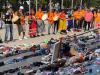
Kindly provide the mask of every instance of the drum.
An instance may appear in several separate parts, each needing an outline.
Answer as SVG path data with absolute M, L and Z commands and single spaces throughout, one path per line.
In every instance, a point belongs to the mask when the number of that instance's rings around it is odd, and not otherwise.
M 56 21 L 60 18 L 58 16 L 54 16 L 53 20 Z
M 42 17 L 43 22 L 45 20 L 47 20 L 48 16 L 47 14 L 44 14 Z
M 19 17 L 18 16 L 14 16 L 12 19 L 12 21 L 14 24 L 17 20 L 18 22 Z

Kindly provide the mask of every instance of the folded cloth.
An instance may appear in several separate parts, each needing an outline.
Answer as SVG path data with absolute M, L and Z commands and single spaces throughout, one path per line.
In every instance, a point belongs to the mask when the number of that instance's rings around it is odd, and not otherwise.
M 96 53 L 100 53 L 100 49 L 96 49 L 95 52 Z

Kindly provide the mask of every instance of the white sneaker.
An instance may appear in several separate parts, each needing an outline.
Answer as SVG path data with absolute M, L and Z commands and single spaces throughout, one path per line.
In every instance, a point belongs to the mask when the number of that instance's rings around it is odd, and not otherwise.
M 19 40 L 22 40 L 21 36 L 20 38 L 19 36 Z
M 29 39 L 26 37 L 24 37 L 24 39 Z

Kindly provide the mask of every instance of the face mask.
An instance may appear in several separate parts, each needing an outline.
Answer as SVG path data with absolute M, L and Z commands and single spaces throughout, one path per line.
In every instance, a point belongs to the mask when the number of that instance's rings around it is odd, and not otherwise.
M 7 15 L 9 15 L 8 11 L 6 14 Z

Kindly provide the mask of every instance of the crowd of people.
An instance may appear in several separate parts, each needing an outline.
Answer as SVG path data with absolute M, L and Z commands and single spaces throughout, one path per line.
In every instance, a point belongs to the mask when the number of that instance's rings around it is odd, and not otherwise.
M 66 9 L 59 10 L 58 7 L 59 4 L 56 4 L 54 10 L 53 8 L 45 13 L 43 12 L 42 7 L 39 7 L 37 11 L 34 10 L 34 8 L 29 12 L 28 13 L 23 10 L 25 10 L 22 6 L 18 11 L 14 11 L 11 7 L 7 7 L 5 12 L 1 13 L 0 20 L 0 30 L 5 22 L 5 35 L 4 42 L 13 41 L 13 35 L 14 29 L 13 31 L 13 26 L 15 23 L 18 31 L 19 40 L 26 39 L 27 39 L 26 32 L 27 28 L 29 30 L 28 33 L 30 37 L 30 38 L 42 36 L 45 36 L 45 31 L 47 31 L 47 34 L 50 35 L 52 34 L 55 35 L 58 33 L 67 35 L 66 34 L 71 31 L 79 32 L 83 30 L 86 31 L 88 31 L 92 29 L 97 29 L 97 31 L 95 31 L 91 33 L 87 36 L 84 36 L 78 37 L 78 35 L 75 35 L 71 37 L 70 36 L 64 37 L 57 39 L 52 38 L 46 42 L 44 42 L 38 45 L 33 45 L 30 47 L 29 45 L 29 48 L 24 48 L 24 46 L 22 46 L 14 48 L 4 47 L 1 46 L 1 52 L 3 49 L 2 55 L 1 57 L 5 58 L 21 54 L 26 53 L 31 51 L 32 55 L 31 54 L 27 56 L 22 57 L 21 60 L 20 60 L 16 58 L 14 60 L 10 65 L 11 65 L 17 62 L 25 62 L 28 59 L 32 57 L 39 56 L 43 58 L 41 62 L 35 62 L 32 64 L 27 65 L 23 66 L 21 64 L 20 68 L 17 66 L 18 69 L 20 69 L 17 75 L 22 75 L 19 73 L 23 72 L 21 71 L 22 70 L 27 68 L 28 70 L 31 69 L 31 70 L 36 67 L 38 67 L 40 68 L 36 70 L 34 74 L 32 71 L 32 75 L 85 75 L 83 74 L 87 75 L 91 74 L 96 75 L 94 74 L 100 73 L 100 66 L 99 68 L 100 62 L 100 35 L 99 31 L 100 25 L 100 8 L 96 9 L 86 8 L 79 8 L 72 10 L 73 9 L 64 10 Z M 9 62 L 5 62 L 4 65 L 9 65 L 10 60 Z M 51 64 L 51 62 L 54 57 L 57 59 L 52 62 Z M 57 46 L 56 48 L 56 43 L 58 43 L 59 41 L 59 47 Z M 5 74 L 9 71 L 4 71 L 3 75 Z M 47 66 L 42 67 L 40 66 L 44 64 Z M 48 24 L 48 29 L 46 29 L 46 24 Z M 56 50 L 55 54 L 52 53 Z M 45 21 L 47 22 L 49 23 L 45 23 Z M 46 55 L 44 56 L 42 57 L 42 55 Z M 26 26 L 27 24 L 28 28 Z M 25 60 L 25 61 L 21 61 L 23 60 Z M 55 50 L 54 48 L 55 45 Z M 10 40 L 9 38 L 10 36 Z
M 45 14 L 42 10 L 41 7 L 39 7 L 37 12 L 35 12 L 32 8 L 30 12 L 31 13 L 24 12 L 24 10 L 25 9 L 21 8 L 17 11 L 13 11 L 10 6 L 5 10 L 7 11 L 2 14 L 4 15 L 1 15 L 0 21 L 1 27 L 2 29 L 2 19 L 5 23 L 5 29 L 6 27 L 5 37 L 4 41 L 8 41 L 9 34 L 10 32 L 10 41 L 14 40 L 13 39 L 13 32 L 14 32 L 13 28 L 13 24 L 16 24 L 17 26 L 19 38 L 21 41 L 23 38 L 26 39 L 28 38 L 24 35 L 26 35 L 25 31 L 26 33 L 26 25 L 29 25 L 29 35 L 31 38 L 34 37 L 40 36 L 44 36 L 44 32 L 46 31 L 46 26 L 45 21 L 48 21 L 48 33 L 46 34 L 56 34 L 58 32 L 63 33 L 67 33 L 67 32 L 72 30 L 73 29 L 74 31 L 78 31 L 85 30 L 83 31 L 89 30 L 93 28 L 100 28 L 100 11 L 99 7 L 98 9 L 83 8 L 85 9 L 81 8 L 82 9 L 78 8 L 74 10 L 70 10 L 72 9 L 67 10 L 67 11 L 63 9 L 60 11 L 53 9 L 49 11 L 48 10 Z M 23 35 L 22 39 L 21 37 L 21 32 Z M 51 29 L 52 27 L 52 31 Z

